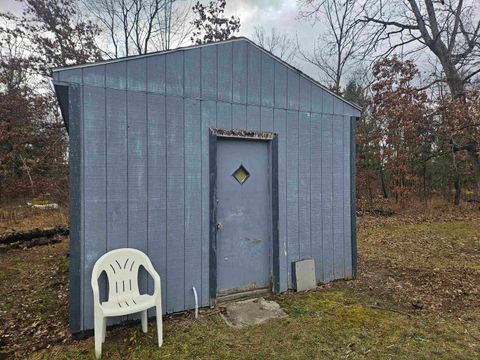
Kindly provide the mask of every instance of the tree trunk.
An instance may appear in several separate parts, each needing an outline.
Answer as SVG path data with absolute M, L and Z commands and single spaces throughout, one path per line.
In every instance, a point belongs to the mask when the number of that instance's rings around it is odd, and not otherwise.
M 480 200 L 480 157 L 475 150 L 476 149 L 472 149 L 468 151 L 469 154 L 472 160 L 473 165 L 474 169 L 475 189 L 475 193 L 477 201 L 478 200 Z
M 367 179 L 367 189 L 368 193 L 369 205 L 372 206 L 373 202 L 373 193 L 371 183 L 372 185 L 372 181 L 369 180 L 371 179 Z
M 458 172 L 459 171 L 455 171 L 455 175 L 454 184 L 455 192 L 454 203 L 455 205 L 459 205 L 460 204 L 461 196 L 461 185 L 460 176 Z
M 386 199 L 388 199 L 388 193 L 385 180 L 384 172 L 382 170 L 381 173 L 381 185 L 383 196 Z
M 422 173 L 423 181 L 423 196 L 425 205 L 427 205 L 427 171 L 426 162 L 424 162 L 423 165 Z

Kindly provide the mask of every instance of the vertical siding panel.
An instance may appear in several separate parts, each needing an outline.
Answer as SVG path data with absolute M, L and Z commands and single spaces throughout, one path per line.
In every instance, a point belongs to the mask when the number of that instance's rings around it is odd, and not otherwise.
M 286 177 L 287 142 L 286 137 L 287 132 L 286 125 L 286 111 L 284 110 L 274 109 L 274 130 L 278 135 L 278 175 L 279 197 L 279 249 L 280 257 L 279 261 L 280 273 L 280 291 L 286 291 L 289 283 L 288 276 L 287 255 L 287 200 L 286 196 L 287 192 Z
M 348 115 L 351 116 L 354 116 L 354 108 L 350 105 L 346 103 L 343 103 L 343 113 L 340 114 L 346 116 Z
M 185 233 L 184 204 L 184 116 L 183 99 L 176 97 L 166 97 L 166 123 L 167 151 L 167 270 L 167 312 L 172 312 L 184 310 L 184 287 L 185 283 L 184 270 Z
M 165 313 L 166 305 L 167 267 L 167 251 L 166 228 L 167 211 L 166 206 L 166 176 L 167 172 L 166 163 L 166 134 L 165 103 L 165 96 L 158 94 L 148 94 L 148 112 L 147 116 L 148 126 L 148 254 L 155 268 L 158 272 L 161 278 L 162 292 L 162 309 Z M 153 283 L 151 280 L 149 284 L 149 289 L 153 289 Z
M 287 229 L 288 251 L 288 263 L 289 281 L 292 282 L 291 273 L 292 262 L 299 259 L 299 226 L 298 222 L 299 218 L 298 191 L 298 170 L 299 131 L 298 112 L 294 111 L 287 111 L 287 182 Z
M 287 109 L 287 68 L 279 62 L 275 61 L 274 67 L 275 75 L 274 86 L 275 90 L 274 92 L 275 108 L 280 108 Z
M 127 89 L 135 91 L 146 91 L 147 88 L 146 83 L 146 58 L 138 58 L 140 59 L 128 60 L 127 63 Z
M 323 113 L 328 114 L 333 114 L 334 111 L 333 106 L 334 99 L 333 95 L 327 92 L 328 91 L 323 91 Z
M 201 217 L 202 210 L 201 203 L 202 199 L 201 184 L 201 133 L 200 100 L 185 99 L 185 104 L 185 211 L 185 286 L 184 290 L 185 294 L 185 308 L 194 308 L 195 304 L 192 287 L 195 287 L 197 291 L 201 291 L 201 259 L 201 232 L 202 228 Z
M 312 254 L 310 232 L 311 223 L 310 222 L 311 209 L 310 190 L 310 170 L 311 166 L 310 145 L 311 140 L 310 139 L 311 132 L 310 123 L 310 113 L 304 112 L 300 112 L 299 117 L 299 192 L 299 254 L 301 259 L 311 258 Z
M 247 97 L 247 42 L 241 41 L 237 41 L 233 43 L 233 102 L 238 103 L 245 104 Z
M 332 138 L 333 134 L 333 120 L 331 115 L 323 116 L 322 127 L 322 160 L 321 164 L 322 168 L 322 215 L 323 261 L 323 267 L 324 281 L 327 282 L 334 279 L 333 266 L 334 251 L 333 242 L 333 171 L 332 167 L 333 153 L 333 142 Z
M 232 50 L 233 48 L 232 43 L 227 43 L 225 44 L 219 44 L 218 47 L 218 99 L 223 101 L 232 102 L 232 72 L 233 68 L 232 59 Z
M 248 104 L 255 105 L 260 105 L 261 91 L 261 52 L 257 48 L 250 44 L 248 44 L 248 78 L 247 82 L 248 90 L 247 97 L 248 95 Z
M 311 87 L 311 102 L 312 112 L 318 113 L 320 114 L 324 112 L 323 109 L 323 100 L 322 96 L 324 92 L 321 88 L 316 85 L 312 84 Z
M 247 130 L 253 131 L 257 131 L 260 130 L 260 115 L 261 117 L 260 111 L 260 107 L 258 106 L 247 106 Z
M 235 129 L 245 130 L 247 129 L 246 122 L 246 107 L 245 105 L 233 104 L 232 107 L 232 127 Z
M 315 269 L 317 282 L 324 282 L 323 267 L 323 247 L 322 224 L 322 218 L 323 214 L 322 209 L 322 117 L 320 114 L 312 113 L 311 116 L 311 228 L 312 254 L 315 260 Z
M 229 103 L 221 102 L 217 102 L 217 127 L 220 128 L 227 129 L 231 129 L 232 127 L 232 123 L 231 104 Z
M 307 79 L 302 76 L 300 76 L 299 105 L 299 109 L 302 111 L 306 111 L 310 112 L 311 110 L 311 105 L 312 87 L 316 85 L 314 85 Z
M 79 86 L 69 86 L 69 114 L 70 118 L 69 133 L 70 140 L 69 147 L 69 172 L 70 236 L 69 249 L 70 253 L 69 264 L 69 328 L 72 333 L 78 332 L 84 329 L 83 324 L 83 318 L 84 314 L 83 310 L 84 276 L 84 236 L 83 219 L 84 196 L 83 186 L 84 164 L 82 155 L 83 153 L 83 107 L 82 88 Z
M 64 70 L 59 72 L 59 80 L 62 81 L 73 83 L 82 84 L 82 69 L 76 69 Z
M 147 65 L 148 91 L 162 94 L 166 94 L 165 93 L 166 84 L 165 86 L 166 69 L 166 60 L 165 55 L 158 55 L 154 56 L 147 57 Z
M 344 197 L 344 241 L 345 277 L 350 278 L 353 276 L 352 267 L 351 220 L 351 198 L 350 194 L 351 190 L 351 181 L 350 166 L 351 148 L 350 150 L 351 142 L 350 135 L 351 131 L 350 116 L 344 116 L 343 119 L 344 123 L 343 136 L 343 169 L 344 187 L 343 191 Z
M 288 69 L 288 97 L 287 95 L 288 101 L 288 109 L 298 110 L 299 108 L 299 76 L 297 72 L 291 69 Z
M 125 90 L 106 89 L 106 126 L 107 132 L 106 137 L 107 159 L 106 163 L 107 167 L 106 173 L 107 181 L 107 251 L 127 246 L 127 200 L 125 196 L 127 193 L 127 131 L 126 104 L 127 98 Z
M 356 136 L 355 138 L 357 122 L 355 118 L 351 118 L 350 123 L 350 196 L 351 218 L 350 238 L 351 250 L 351 254 L 352 278 L 357 276 L 358 259 L 357 258 L 357 245 L 356 222 L 356 171 L 355 167 L 356 163 Z
M 262 59 L 261 70 L 262 75 L 261 82 L 261 98 L 263 106 L 272 107 L 274 106 L 274 60 L 268 54 L 262 53 L 261 55 Z
M 128 153 L 128 247 L 136 248 L 146 253 L 148 252 L 148 199 L 147 186 L 148 182 L 147 175 L 147 142 L 146 93 L 142 92 L 127 92 L 127 99 Z M 146 272 L 142 271 L 139 276 L 140 288 L 141 292 L 147 291 L 147 277 Z
M 83 70 L 83 84 L 86 85 L 104 87 L 105 85 L 105 66 L 103 65 L 99 65 L 95 66 L 85 67 Z
M 126 76 L 127 72 L 126 63 L 126 61 L 118 62 L 114 63 L 106 64 L 106 87 L 114 89 L 118 89 L 122 90 L 126 89 L 126 85 L 127 81 Z
M 185 71 L 185 97 L 198 98 L 201 96 L 201 49 L 197 48 L 193 49 L 184 51 Z
M 201 71 L 202 93 L 202 98 L 216 100 L 217 98 L 217 46 L 213 45 L 211 46 L 201 47 Z
M 344 188 L 343 169 L 343 116 L 334 116 L 333 129 L 333 223 L 334 257 L 334 275 L 335 279 L 344 278 L 344 229 L 343 192 Z
M 340 98 L 336 97 L 334 97 L 334 114 L 341 115 L 345 114 L 344 113 L 344 103 Z M 346 106 L 348 106 L 347 104 Z
M 273 119 L 273 109 L 271 108 L 262 107 L 261 110 L 261 130 L 264 131 L 269 131 L 269 132 L 273 131 L 274 126 Z
M 178 51 L 166 54 L 166 94 L 173 96 L 184 96 L 184 62 L 183 51 Z
M 84 232 L 85 236 L 84 241 L 84 280 L 84 293 L 83 310 L 85 315 L 84 322 L 84 328 L 89 329 L 93 328 L 93 296 L 90 281 L 93 267 L 98 258 L 106 252 L 106 170 L 105 163 L 106 159 L 105 138 L 105 88 L 85 86 L 84 91 L 84 174 Z M 104 284 L 101 289 L 104 290 Z
M 206 307 L 209 303 L 209 254 L 210 240 L 209 236 L 210 232 L 210 215 L 209 211 L 210 201 L 210 189 L 209 185 L 210 181 L 209 164 L 209 129 L 216 126 L 216 103 L 213 101 L 201 101 L 201 144 L 202 142 L 201 155 L 202 177 L 201 179 L 202 191 L 202 231 L 201 235 L 202 239 L 202 279 L 201 300 L 201 304 Z

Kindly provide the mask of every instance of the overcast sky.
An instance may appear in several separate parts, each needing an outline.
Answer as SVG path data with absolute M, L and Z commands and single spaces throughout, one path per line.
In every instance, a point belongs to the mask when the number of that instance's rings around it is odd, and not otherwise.
M 298 15 L 297 0 L 227 0 L 227 4 L 226 11 L 229 16 L 234 15 L 240 17 L 241 25 L 240 35 L 252 38 L 255 27 L 260 26 L 264 28 L 268 34 L 272 28 L 276 28 L 279 32 L 288 34 L 293 38 L 297 37 L 301 43 L 305 48 L 312 48 L 314 39 L 319 35 L 319 24 L 313 26 L 306 21 L 297 19 Z M 22 4 L 15 0 L 0 0 L 0 7 L 1 11 L 9 11 L 17 14 L 21 14 L 22 8 Z M 318 73 L 313 67 L 296 60 L 294 65 L 311 76 L 317 79 L 319 78 Z

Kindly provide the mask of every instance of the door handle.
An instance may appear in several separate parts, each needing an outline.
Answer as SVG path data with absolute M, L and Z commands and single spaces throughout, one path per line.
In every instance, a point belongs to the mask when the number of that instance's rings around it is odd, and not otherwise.
M 216 228 L 217 232 L 221 230 L 222 226 L 221 223 L 217 223 L 216 226 Z

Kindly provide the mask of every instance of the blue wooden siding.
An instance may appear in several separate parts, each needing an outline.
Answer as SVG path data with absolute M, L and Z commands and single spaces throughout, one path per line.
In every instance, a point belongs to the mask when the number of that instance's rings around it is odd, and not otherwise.
M 106 195 L 106 164 L 105 93 L 105 88 L 99 87 L 83 86 L 84 101 L 83 116 L 84 135 L 83 139 L 84 177 L 83 191 L 84 195 L 84 212 L 83 216 L 84 222 L 84 260 L 83 269 L 84 279 L 83 308 L 90 316 L 83 318 L 83 326 L 88 329 L 93 327 L 93 295 L 90 284 L 90 279 L 94 263 L 99 257 L 107 251 L 107 236 L 106 229 L 107 219 L 106 206 L 107 202 Z
M 185 99 L 185 196 L 185 280 L 184 295 L 186 308 L 193 308 L 195 304 L 191 287 L 195 287 L 197 291 L 201 291 L 201 285 L 202 281 L 201 272 L 202 257 L 201 236 L 202 224 L 200 215 L 202 210 L 201 153 L 199 150 L 201 147 L 201 106 L 199 100 Z
M 162 303 L 163 311 L 166 312 L 166 287 L 167 283 L 165 275 L 167 274 L 167 203 L 166 199 L 167 179 L 167 161 L 166 157 L 167 153 L 166 140 L 166 107 L 165 96 L 161 94 L 149 93 L 147 99 L 148 165 L 148 254 L 151 259 L 154 259 L 154 263 L 158 272 L 164 274 L 162 278 Z M 149 281 L 149 290 L 153 289 L 153 281 Z
M 289 286 L 292 282 L 291 272 L 292 268 L 291 263 L 300 259 L 299 248 L 299 195 L 298 189 L 299 173 L 298 161 L 299 149 L 299 124 L 297 111 L 288 110 L 286 121 L 286 143 L 287 147 L 286 162 L 286 188 L 287 222 L 286 226 L 287 234 L 288 274 Z M 279 162 L 283 160 L 279 159 Z
M 298 163 L 299 167 L 298 171 L 299 187 L 298 191 L 299 221 L 299 258 L 302 259 L 312 258 L 311 229 L 311 157 L 311 126 L 310 113 L 306 112 L 300 112 L 299 117 L 299 158 Z
M 185 309 L 185 190 L 185 182 L 184 121 L 184 106 L 183 99 L 179 97 L 166 97 L 166 133 L 167 155 L 167 244 L 167 270 L 166 274 L 167 288 L 167 312 L 173 312 Z
M 127 92 L 123 90 L 119 90 L 107 88 L 106 91 L 106 147 L 107 151 L 106 156 L 106 180 L 107 184 L 106 188 L 107 194 L 107 234 L 106 238 L 108 251 L 112 250 L 119 247 L 127 247 L 128 217 L 127 212 L 128 208 L 125 203 L 126 197 L 128 190 L 128 174 L 127 167 L 128 161 L 126 156 L 127 150 Z
M 287 230 L 287 166 L 286 162 L 287 152 L 287 123 L 286 110 L 282 109 L 274 109 L 274 130 L 278 135 L 278 172 L 279 202 L 278 207 L 279 213 L 279 249 L 280 257 L 279 261 L 280 275 L 280 291 L 286 291 L 290 283 L 290 276 L 288 276 L 288 253 Z
M 78 253 L 77 264 L 81 269 L 79 291 L 77 331 L 92 328 L 93 320 L 90 278 L 93 264 L 105 251 L 125 246 L 138 248 L 148 253 L 162 278 L 164 312 L 180 311 L 194 307 L 192 285 L 197 289 L 202 307 L 209 304 L 209 130 L 213 127 L 273 131 L 278 135 L 279 237 L 280 291 L 292 286 L 291 262 L 310 257 L 315 258 L 317 281 L 322 282 L 352 276 L 350 163 L 351 145 L 351 116 L 358 116 L 358 111 L 246 41 L 236 41 L 82 68 L 55 72 L 55 80 L 79 84 L 77 102 L 82 102 L 71 121 L 76 121 L 77 150 L 81 156 L 72 157 L 82 175 L 72 204 L 81 208 L 76 212 L 72 237 L 79 242 L 72 248 Z M 150 289 L 154 285 L 142 275 L 143 286 Z

